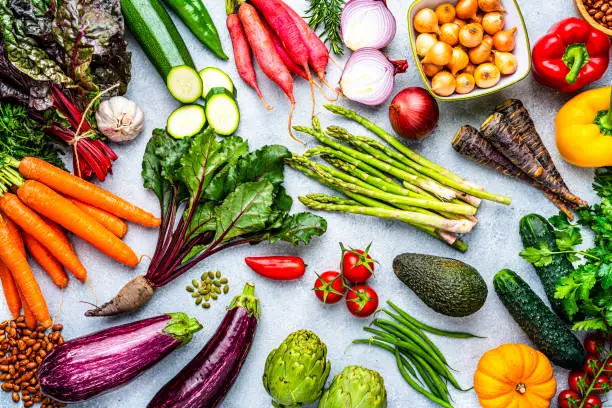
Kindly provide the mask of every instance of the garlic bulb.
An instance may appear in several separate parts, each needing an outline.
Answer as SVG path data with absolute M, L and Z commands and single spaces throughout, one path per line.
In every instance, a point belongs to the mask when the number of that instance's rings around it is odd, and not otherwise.
M 144 126 L 144 113 L 135 102 L 128 99 L 122 96 L 115 96 L 102 102 L 95 116 L 99 130 L 113 142 L 126 142 L 134 139 L 142 130 Z

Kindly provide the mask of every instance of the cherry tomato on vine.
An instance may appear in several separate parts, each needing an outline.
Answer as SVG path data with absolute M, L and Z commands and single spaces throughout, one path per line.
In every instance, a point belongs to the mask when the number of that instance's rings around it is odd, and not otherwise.
M 558 404 L 560 408 L 572 408 L 579 405 L 580 397 L 578 393 L 574 391 L 570 390 L 564 390 L 559 393 L 558 398 Z M 573 401 L 574 405 L 571 404 Z
M 595 382 L 593 386 L 593 392 L 600 394 L 602 394 L 607 393 L 610 389 L 610 378 L 605 374 L 600 374 L 595 381 Z
M 340 246 L 342 250 L 341 270 L 344 277 L 347 281 L 354 283 L 364 283 L 374 274 L 374 263 L 376 262 L 369 254 L 371 244 L 364 250 L 351 248 L 347 249 L 340 242 Z
M 313 288 L 317 297 L 325 304 L 333 304 L 339 302 L 344 296 L 346 292 L 346 288 L 343 281 L 342 276 L 339 272 L 333 271 L 327 271 L 319 275 L 318 275 Z
M 346 304 L 350 313 L 357 317 L 367 317 L 373 314 L 378 307 L 379 301 L 378 296 L 374 289 L 367 285 L 356 285 L 349 289 L 349 291 L 346 297 Z
M 591 356 L 599 356 L 605 348 L 605 339 L 598 334 L 589 334 L 584 341 L 584 346 L 587 353 Z
M 602 404 L 602 402 L 601 398 L 596 395 L 592 394 L 585 398 L 585 403 L 583 407 L 586 408 L 601 408 Z
M 589 375 L 589 376 L 594 377 L 602 366 L 602 362 L 596 357 L 592 356 L 588 356 L 584 364 L 583 370 Z
M 574 370 L 569 374 L 568 379 L 568 385 L 571 390 L 582 394 L 582 393 L 586 392 L 591 382 L 591 378 L 587 376 L 586 372 L 579 370 Z
M 603 371 L 607 374 L 609 375 L 612 374 L 612 360 L 609 360 L 605 365 Z

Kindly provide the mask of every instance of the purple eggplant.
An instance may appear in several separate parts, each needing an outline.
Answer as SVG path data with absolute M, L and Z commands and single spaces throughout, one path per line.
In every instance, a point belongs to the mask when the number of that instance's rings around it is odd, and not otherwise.
M 226 316 L 214 335 L 199 354 L 157 393 L 149 403 L 147 408 L 213 408 L 218 406 L 234 383 L 247 356 L 253 340 L 260 313 L 259 301 L 254 295 L 254 287 L 253 283 L 247 283 L 241 295 L 235 297 L 229 307 Z
M 183 313 L 169 313 L 163 315 L 119 326 L 113 327 L 71 340 L 55 348 L 44 360 L 38 370 L 38 378 L 42 392 L 53 399 L 66 403 L 81 402 L 105 393 L 126 384 L 160 361 L 174 350 L 190 341 L 194 333 L 203 328 L 199 322 Z

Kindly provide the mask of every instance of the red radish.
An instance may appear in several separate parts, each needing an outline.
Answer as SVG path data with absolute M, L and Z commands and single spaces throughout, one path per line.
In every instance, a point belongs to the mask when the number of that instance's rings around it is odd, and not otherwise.
M 288 129 L 292 138 L 299 141 L 293 134 L 291 125 L 293 113 L 296 104 L 293 92 L 293 80 L 290 72 L 274 48 L 270 33 L 266 29 L 255 8 L 249 4 L 243 2 L 239 8 L 239 16 L 244 28 L 247 39 L 263 72 L 281 88 L 287 96 L 291 104 Z
M 389 117 L 393 128 L 398 135 L 405 139 L 412 140 L 416 140 L 421 139 L 428 135 L 434 129 L 438 122 L 439 116 L 439 109 L 436 101 L 425 89 L 418 87 L 409 87 L 398 93 L 393 100 L 389 107 Z
M 258 96 L 266 108 L 269 110 L 273 109 L 264 99 L 257 82 L 256 75 L 253 65 L 251 54 L 251 50 L 247 41 L 243 27 L 237 14 L 233 13 L 228 15 L 226 24 L 231 38 L 233 48 L 236 67 L 239 74 L 244 81 L 255 90 Z
M 313 114 L 314 117 L 314 110 L 315 100 L 313 82 L 308 64 L 309 60 L 309 50 L 303 37 L 300 30 L 284 7 L 281 0 L 250 0 L 251 4 L 261 13 L 272 29 L 278 36 L 285 49 L 291 58 L 295 63 L 303 68 L 309 82 L 312 96 Z
M 272 31 L 268 23 L 263 19 L 262 22 L 269 33 L 271 37 L 272 41 L 277 52 L 283 61 L 283 62 L 292 74 L 297 75 L 307 80 L 307 76 L 302 67 L 301 67 L 294 62 L 288 54 L 277 35 Z
M 325 75 L 329 59 L 329 53 L 327 48 L 316 33 L 314 31 L 298 13 L 285 3 L 281 1 L 282 6 L 293 20 L 300 31 L 308 49 L 309 64 L 317 74 L 319 80 L 329 88 L 335 92 L 334 88 L 327 81 Z

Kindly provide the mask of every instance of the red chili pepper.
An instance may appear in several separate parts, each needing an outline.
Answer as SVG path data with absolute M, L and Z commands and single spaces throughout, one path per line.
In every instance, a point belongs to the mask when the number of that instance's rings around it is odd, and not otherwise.
M 554 25 L 547 34 L 538 40 L 533 49 L 533 64 L 532 71 L 535 79 L 541 84 L 558 90 L 562 92 L 573 92 L 601 78 L 608 68 L 610 47 L 610 40 L 606 34 L 592 27 L 585 21 L 578 18 L 572 17 L 563 20 Z
M 268 256 L 266 257 L 249 257 L 245 258 L 246 264 L 253 270 L 260 275 L 273 280 L 292 280 L 297 279 L 304 275 L 305 271 L 305 265 L 303 260 L 299 257 L 285 256 Z

